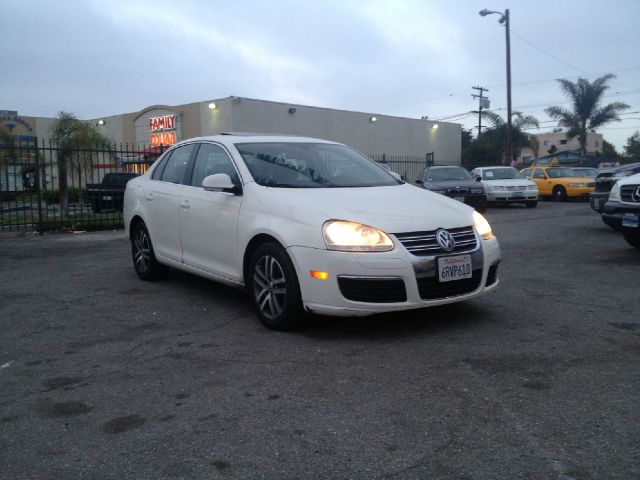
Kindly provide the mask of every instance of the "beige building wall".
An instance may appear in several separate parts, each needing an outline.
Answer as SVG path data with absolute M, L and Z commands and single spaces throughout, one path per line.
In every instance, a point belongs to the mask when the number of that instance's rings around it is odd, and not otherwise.
M 548 155 L 551 147 L 555 145 L 557 152 L 570 151 L 578 151 L 580 147 L 578 137 L 567 139 L 565 132 L 554 133 L 553 131 L 548 133 L 538 134 L 533 136 L 537 138 L 539 145 L 538 158 Z M 587 138 L 587 154 L 594 154 L 602 151 L 603 141 L 603 135 L 598 133 L 588 133 Z M 520 162 L 534 159 L 535 155 L 531 149 L 523 149 L 519 158 Z

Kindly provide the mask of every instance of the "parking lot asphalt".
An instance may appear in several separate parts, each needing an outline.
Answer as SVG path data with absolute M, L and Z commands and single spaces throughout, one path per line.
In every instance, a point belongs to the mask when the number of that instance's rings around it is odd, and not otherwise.
M 129 245 L 122 231 L 0 238 L 0 479 L 474 479 L 640 479 L 640 253 L 604 225 L 586 203 L 541 203 L 535 210 L 516 207 L 493 208 L 486 212 L 503 249 L 499 289 L 490 295 L 460 304 L 389 315 L 352 319 L 319 317 L 303 329 L 290 333 L 271 332 L 257 323 L 245 293 L 179 272 L 156 284 L 139 281 L 131 265 Z

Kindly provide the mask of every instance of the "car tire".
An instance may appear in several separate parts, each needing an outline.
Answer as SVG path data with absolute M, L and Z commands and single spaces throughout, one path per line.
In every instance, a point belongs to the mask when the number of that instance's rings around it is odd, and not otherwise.
M 567 197 L 566 190 L 563 186 L 557 185 L 553 188 L 552 195 L 554 200 L 563 202 L 567 200 Z
M 270 329 L 283 331 L 290 330 L 302 324 L 306 319 L 306 315 L 303 309 L 299 285 L 296 272 L 293 264 L 285 250 L 279 245 L 275 243 L 265 243 L 258 247 L 251 258 L 247 274 L 246 283 L 249 295 L 257 315 L 261 322 Z
M 537 205 L 537 201 L 529 201 L 531 202 L 526 202 L 526 204 L 525 204 L 527 208 L 535 208 Z
M 132 257 L 135 271 L 142 280 L 149 281 L 155 280 L 165 277 L 169 269 L 167 266 L 161 264 L 157 261 L 149 233 L 144 223 L 140 222 L 133 227 L 131 238 L 132 253 Z
M 628 234 L 623 234 L 624 238 L 627 242 L 630 245 L 636 248 L 636 249 L 640 249 L 640 236 Z

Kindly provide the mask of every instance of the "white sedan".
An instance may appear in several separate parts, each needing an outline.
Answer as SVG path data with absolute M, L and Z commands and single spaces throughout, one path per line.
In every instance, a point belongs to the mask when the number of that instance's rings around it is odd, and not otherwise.
M 405 183 L 370 160 L 342 144 L 310 138 L 261 135 L 223 134 L 216 136 L 190 139 L 173 146 L 143 175 L 127 183 L 124 202 L 124 223 L 131 242 L 134 268 L 141 279 L 150 280 L 163 276 L 170 267 L 246 289 L 261 321 L 270 328 L 287 330 L 302 322 L 306 312 L 344 316 L 352 316 L 418 308 L 470 299 L 495 289 L 498 283 L 497 270 L 502 251 L 487 221 L 471 208 L 454 200 Z
M 487 193 L 487 201 L 490 203 L 522 203 L 531 208 L 536 207 L 539 196 L 538 188 L 535 183 L 527 179 L 523 178 L 518 170 L 512 167 L 500 166 L 494 167 L 479 167 L 471 171 L 473 177 L 482 181 Z

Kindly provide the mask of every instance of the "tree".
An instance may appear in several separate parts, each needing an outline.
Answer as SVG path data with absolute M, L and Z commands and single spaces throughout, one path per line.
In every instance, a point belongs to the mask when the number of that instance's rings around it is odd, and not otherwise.
M 636 131 L 634 134 L 627 139 L 627 143 L 624 147 L 625 155 L 631 159 L 640 160 L 640 131 Z
M 110 140 L 86 123 L 79 120 L 72 114 L 67 112 L 59 112 L 58 117 L 51 127 L 51 138 L 57 148 L 57 158 L 60 200 L 60 208 L 64 215 L 68 215 L 69 211 L 68 204 L 68 177 L 70 168 L 72 174 L 77 172 L 80 180 L 83 167 L 87 169 L 92 160 L 92 150 L 110 148 Z
M 603 140 L 602 149 L 602 157 L 609 160 L 616 160 L 620 158 L 620 155 L 616 150 L 614 145 L 610 143 L 605 140 Z
M 525 115 L 521 112 L 512 112 L 512 150 L 514 158 L 518 157 L 523 148 L 530 148 L 536 157 L 538 157 L 539 145 L 536 137 L 525 132 L 524 130 L 530 128 L 539 128 L 539 121 L 533 116 L 529 115 Z M 506 148 L 505 143 L 507 124 L 497 113 L 487 110 L 482 112 L 482 116 L 488 121 L 491 126 L 483 133 L 481 137 L 488 135 L 494 138 L 493 142 L 498 150 L 500 161 L 502 164 Z M 503 162 L 509 162 L 505 158 Z
M 553 119 L 558 121 L 558 126 L 567 130 L 566 135 L 568 139 L 578 137 L 580 148 L 580 157 L 582 164 L 586 157 L 587 134 L 611 122 L 620 120 L 618 114 L 623 110 L 628 109 L 629 105 L 619 102 L 613 102 L 604 106 L 600 106 L 603 95 L 608 88 L 607 82 L 616 77 L 612 74 L 607 74 L 590 82 L 586 79 L 580 77 L 575 83 L 566 79 L 559 79 L 560 87 L 563 94 L 568 97 L 572 105 L 570 109 L 558 106 L 552 106 L 545 109 L 546 113 Z

